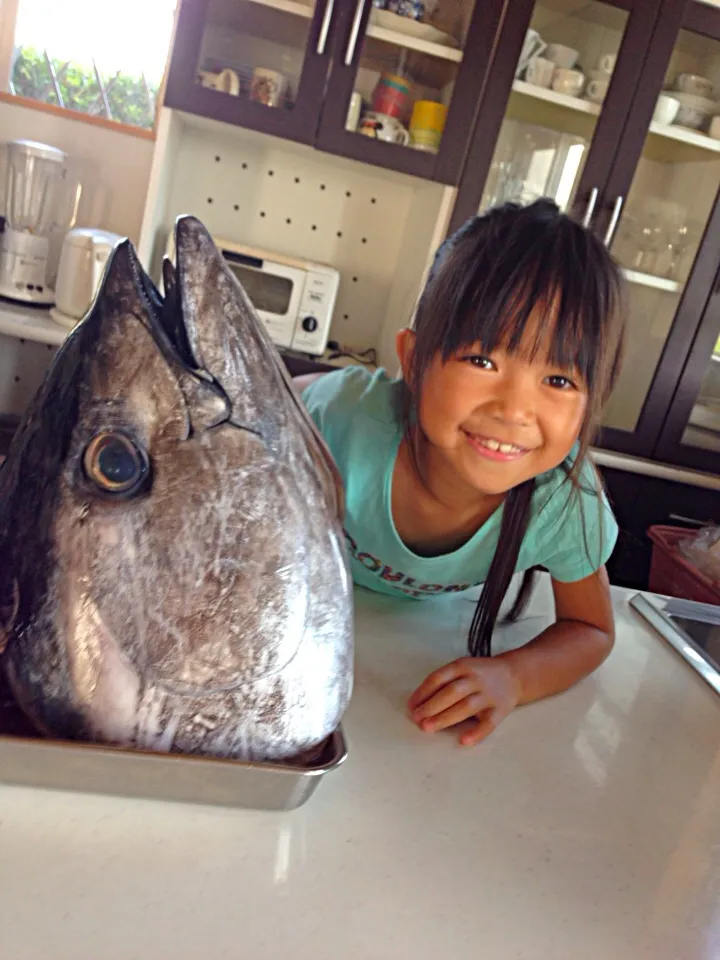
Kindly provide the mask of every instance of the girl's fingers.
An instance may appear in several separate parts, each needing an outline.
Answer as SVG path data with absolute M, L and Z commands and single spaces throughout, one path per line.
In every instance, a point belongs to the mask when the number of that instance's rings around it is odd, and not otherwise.
M 420 723 L 421 729 L 431 732 L 438 731 L 458 724 L 476 715 L 488 707 L 488 702 L 482 694 L 474 693 L 455 703 L 451 706 L 429 719 L 424 720 Z
M 454 680 L 465 675 L 466 672 L 461 662 L 457 661 L 446 665 L 430 674 L 415 692 L 411 696 L 408 701 L 410 709 L 413 710 L 418 707 L 439 690 Z
M 480 742 L 491 734 L 495 729 L 499 721 L 496 710 L 488 710 L 484 715 L 471 730 L 463 734 L 460 738 L 460 742 L 462 746 L 471 746 Z
M 464 677 L 449 682 L 428 699 L 412 710 L 412 717 L 417 722 L 424 719 L 433 718 L 468 696 L 478 692 L 478 688 L 471 677 Z

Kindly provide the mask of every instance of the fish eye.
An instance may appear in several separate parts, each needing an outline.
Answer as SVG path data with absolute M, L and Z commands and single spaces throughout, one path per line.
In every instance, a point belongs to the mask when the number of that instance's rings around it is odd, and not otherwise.
M 149 467 L 147 456 L 130 438 L 119 432 L 103 432 L 94 437 L 87 446 L 83 458 L 83 467 L 85 475 L 102 493 L 114 495 L 128 495 L 137 492 L 143 485 L 149 473 Z

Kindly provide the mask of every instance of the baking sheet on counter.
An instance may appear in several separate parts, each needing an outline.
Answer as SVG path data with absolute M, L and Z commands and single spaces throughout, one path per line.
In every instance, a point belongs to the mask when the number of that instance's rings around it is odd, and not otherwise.
M 315 791 L 324 777 L 342 764 L 348 754 L 342 727 L 329 738 L 317 763 L 309 768 L 279 764 L 254 763 L 175 754 L 163 754 L 91 744 L 50 740 L 38 737 L 12 699 L 12 695 L 0 676 L 0 784 L 84 792 L 117 796 L 271 811 L 288 811 L 303 805 Z

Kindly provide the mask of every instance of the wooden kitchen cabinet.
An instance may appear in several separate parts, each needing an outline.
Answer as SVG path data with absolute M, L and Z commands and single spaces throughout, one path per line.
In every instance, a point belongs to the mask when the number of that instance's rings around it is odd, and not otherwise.
M 377 8 L 371 0 L 183 0 L 180 8 L 164 100 L 166 106 L 314 146 L 330 153 L 445 184 L 457 184 L 504 9 L 503 0 L 439 0 L 444 10 L 443 30 Z M 401 75 L 410 81 L 411 98 L 402 123 L 409 127 L 411 100 L 431 100 L 448 109 L 439 149 L 433 152 L 398 143 L 388 143 L 359 133 L 353 126 L 354 101 L 359 93 L 368 107 L 376 84 L 382 75 Z M 203 85 L 215 82 L 221 89 Z
M 570 0 L 518 0 L 502 26 L 449 226 L 449 232 L 478 211 L 508 200 L 524 203 L 548 195 L 599 234 L 623 268 L 627 281 L 627 351 L 622 375 L 605 412 L 599 446 L 625 454 L 713 472 L 720 470 L 720 351 L 716 351 L 720 327 L 717 274 L 720 263 L 720 140 L 709 136 L 710 116 L 706 116 L 700 129 L 690 129 L 691 114 L 678 114 L 685 125 L 664 123 L 658 97 L 671 95 L 680 74 L 710 78 L 720 115 L 720 7 L 684 0 L 592 0 L 581 5 Z M 589 99 L 590 89 L 575 97 L 532 84 L 521 74 L 516 77 L 516 65 L 528 28 L 537 31 L 544 40 L 579 50 L 579 64 L 587 75 L 605 60 L 608 76 L 605 96 Z M 707 426 L 715 415 L 718 419 L 716 433 Z

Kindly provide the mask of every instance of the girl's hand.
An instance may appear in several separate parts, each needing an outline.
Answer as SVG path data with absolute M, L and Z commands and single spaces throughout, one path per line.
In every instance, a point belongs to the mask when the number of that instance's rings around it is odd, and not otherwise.
M 478 721 L 471 730 L 461 735 L 460 744 L 469 746 L 477 743 L 486 737 L 509 715 L 519 702 L 520 694 L 517 681 L 509 664 L 498 659 L 468 657 L 457 660 L 433 672 L 411 696 L 409 702 L 412 719 L 423 731 L 434 732 L 454 725 L 473 717 Z

